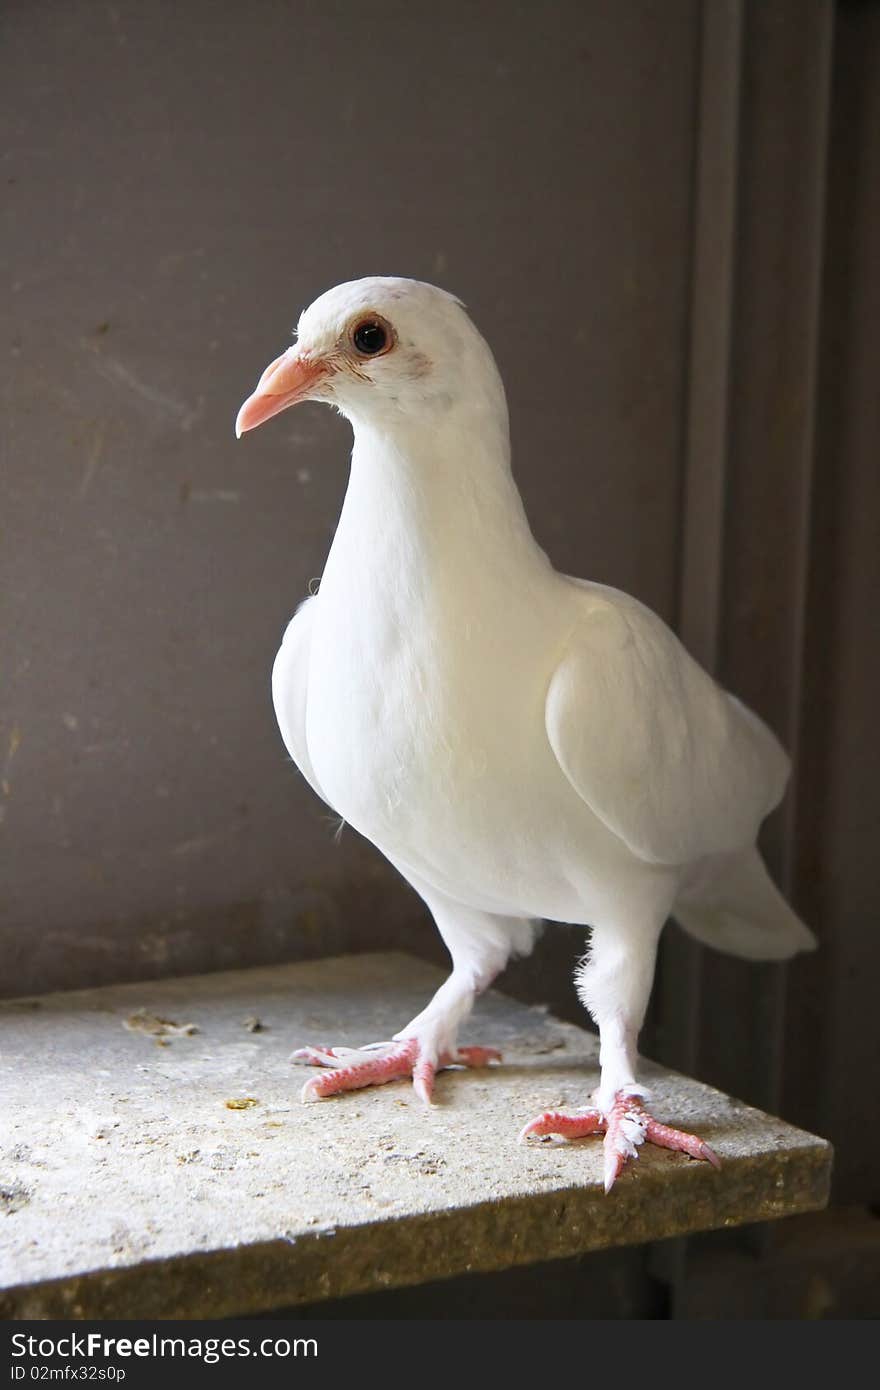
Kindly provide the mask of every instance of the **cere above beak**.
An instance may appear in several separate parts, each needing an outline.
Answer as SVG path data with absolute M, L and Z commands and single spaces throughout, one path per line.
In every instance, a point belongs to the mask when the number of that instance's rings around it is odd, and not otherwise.
M 323 361 L 301 356 L 295 348 L 291 348 L 275 360 L 265 369 L 254 392 L 245 400 L 238 413 L 235 426 L 236 438 L 253 429 L 287 408 L 307 398 L 319 380 L 324 376 L 326 368 Z

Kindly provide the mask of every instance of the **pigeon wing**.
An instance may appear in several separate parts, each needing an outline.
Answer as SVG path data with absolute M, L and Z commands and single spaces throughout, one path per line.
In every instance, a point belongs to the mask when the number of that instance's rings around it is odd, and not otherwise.
M 566 776 L 589 807 L 640 859 L 665 864 L 687 863 L 707 855 L 732 851 L 753 843 L 761 820 L 783 796 L 790 762 L 773 734 L 760 720 L 712 680 L 658 617 L 627 596 L 598 586 L 579 585 L 586 592 L 581 602 L 582 616 L 572 633 L 549 686 L 544 717 L 551 746 Z

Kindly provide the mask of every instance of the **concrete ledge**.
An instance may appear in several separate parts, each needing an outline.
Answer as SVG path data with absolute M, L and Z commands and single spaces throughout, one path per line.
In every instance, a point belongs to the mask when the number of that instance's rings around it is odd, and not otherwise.
M 721 1173 L 676 1154 L 648 1149 L 607 1199 L 602 1192 L 600 1143 L 517 1145 L 517 1131 L 537 1110 L 584 1105 L 598 1077 L 594 1036 L 493 992 L 482 1001 L 462 1040 L 502 1047 L 505 1064 L 484 1072 L 449 1071 L 438 1078 L 436 1107 L 427 1112 L 404 1082 L 302 1107 L 297 1095 L 308 1072 L 289 1063 L 290 1049 L 306 1042 L 356 1045 L 392 1036 L 443 979 L 436 968 L 399 954 L 380 954 L 10 1001 L 0 1007 L 0 1313 L 7 1318 L 220 1317 L 525 1263 L 815 1210 L 826 1203 L 831 1163 L 829 1144 L 690 1080 L 646 1063 L 657 1116 L 699 1132 L 723 1158 Z

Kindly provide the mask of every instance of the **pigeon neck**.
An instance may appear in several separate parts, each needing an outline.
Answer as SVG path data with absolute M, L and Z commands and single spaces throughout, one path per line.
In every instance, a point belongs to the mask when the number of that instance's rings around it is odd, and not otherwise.
M 363 544 L 367 528 L 390 539 L 393 532 L 407 537 L 406 549 L 420 557 L 454 552 L 458 564 L 466 564 L 469 557 L 483 571 L 495 561 L 506 569 L 534 561 L 545 567 L 548 561 L 533 537 L 511 469 L 506 413 L 459 410 L 429 421 L 353 422 L 355 433 L 351 475 L 339 530 L 356 529 Z

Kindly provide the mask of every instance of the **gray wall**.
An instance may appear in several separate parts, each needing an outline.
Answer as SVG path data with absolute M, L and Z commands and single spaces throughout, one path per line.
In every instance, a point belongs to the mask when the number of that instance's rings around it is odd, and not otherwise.
M 368 273 L 394 273 L 434 280 L 461 295 L 495 348 L 510 391 L 517 469 L 538 536 L 560 567 L 627 586 L 671 617 L 675 585 L 697 25 L 692 0 L 601 3 L 443 5 L 322 1 L 61 3 L 7 5 L 2 34 L 2 85 L 10 135 L 3 159 L 3 306 L 9 371 L 4 383 L 2 709 L 6 758 L 0 951 L 6 992 L 256 960 L 371 941 L 420 913 L 409 892 L 350 831 L 335 845 L 327 816 L 286 760 L 268 700 L 269 669 L 285 622 L 323 565 L 346 484 L 349 430 L 327 410 L 310 405 L 238 445 L 231 430 L 236 409 L 264 364 L 284 346 L 300 309 L 330 284 Z

